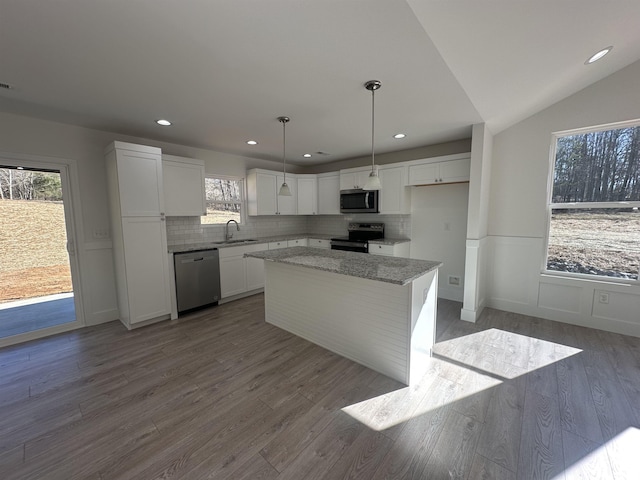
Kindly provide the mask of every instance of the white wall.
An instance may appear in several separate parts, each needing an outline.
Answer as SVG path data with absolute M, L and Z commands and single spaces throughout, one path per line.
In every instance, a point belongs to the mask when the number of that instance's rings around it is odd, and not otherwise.
M 74 209 L 79 211 L 76 228 L 84 317 L 86 325 L 90 325 L 117 319 L 117 311 L 112 257 L 110 240 L 94 236 L 94 232 L 109 231 L 109 223 L 104 149 L 111 142 L 116 140 L 160 147 L 164 153 L 205 160 L 206 171 L 230 176 L 244 176 L 247 168 L 266 168 L 276 170 L 280 168 L 280 163 L 247 158 L 173 144 L 77 127 L 59 123 L 4 113 L 0 113 L 0 151 L 5 158 L 24 156 L 55 157 L 73 165 L 77 172 L 78 181 L 74 188 Z
M 640 96 L 637 89 L 640 84 L 640 61 L 614 74 L 502 132 L 494 137 L 490 193 L 489 236 L 492 255 L 488 269 L 488 305 L 501 309 L 623 333 L 640 336 L 640 287 L 589 280 L 559 278 L 541 274 L 544 253 L 546 218 L 547 184 L 550 167 L 551 136 L 553 132 L 630 120 L 640 118 Z M 609 292 L 609 303 L 605 305 L 596 302 L 599 291 Z
M 411 187 L 412 216 L 411 221 L 411 258 L 443 261 L 443 265 L 439 271 L 438 296 L 444 298 L 461 302 L 463 298 L 465 275 L 465 248 L 467 232 L 467 218 L 469 191 L 469 183 Z M 460 277 L 461 282 L 460 286 L 453 286 L 448 284 L 449 275 Z

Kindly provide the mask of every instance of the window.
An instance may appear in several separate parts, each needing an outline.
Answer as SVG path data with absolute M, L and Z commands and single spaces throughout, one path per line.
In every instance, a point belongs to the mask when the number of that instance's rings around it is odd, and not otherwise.
M 207 210 L 207 215 L 201 217 L 201 224 L 206 225 L 216 225 L 225 224 L 230 220 L 234 220 L 242 224 L 243 211 L 244 207 L 243 200 L 243 180 L 238 178 L 206 176 L 205 181 L 205 191 Z
M 549 224 L 546 263 L 546 272 L 558 272 L 603 278 L 612 277 L 621 280 L 638 281 L 640 246 L 640 121 L 620 126 L 576 131 L 556 135 L 552 158 L 554 159 L 552 185 L 548 207 Z

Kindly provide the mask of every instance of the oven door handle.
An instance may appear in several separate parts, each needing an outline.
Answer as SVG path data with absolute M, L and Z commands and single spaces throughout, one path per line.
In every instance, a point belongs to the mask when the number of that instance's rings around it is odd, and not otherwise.
M 330 242 L 331 246 L 344 247 L 351 247 L 366 248 L 368 243 L 364 242 L 342 241 L 337 241 L 333 240 Z

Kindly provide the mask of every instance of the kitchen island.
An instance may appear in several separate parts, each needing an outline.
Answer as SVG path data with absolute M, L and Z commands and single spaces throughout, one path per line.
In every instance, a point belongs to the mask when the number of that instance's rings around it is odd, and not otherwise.
M 294 247 L 282 249 L 247 253 L 246 256 L 265 260 L 265 320 L 272 324 L 406 384 L 413 383 L 423 375 L 435 338 L 438 272 L 441 262 L 394 257 L 384 257 L 361 253 L 305 247 Z

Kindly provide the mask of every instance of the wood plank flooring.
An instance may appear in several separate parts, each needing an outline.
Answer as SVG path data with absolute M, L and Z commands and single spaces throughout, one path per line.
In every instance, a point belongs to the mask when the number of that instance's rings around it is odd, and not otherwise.
M 0 350 L 0 479 L 65 479 L 172 479 L 295 480 L 386 479 L 637 479 L 640 466 L 640 339 L 488 309 L 476 325 L 457 320 L 461 304 L 439 301 L 438 340 L 428 371 L 420 383 L 408 387 L 265 323 L 263 295 L 258 295 L 131 332 L 116 322 L 67 333 Z

